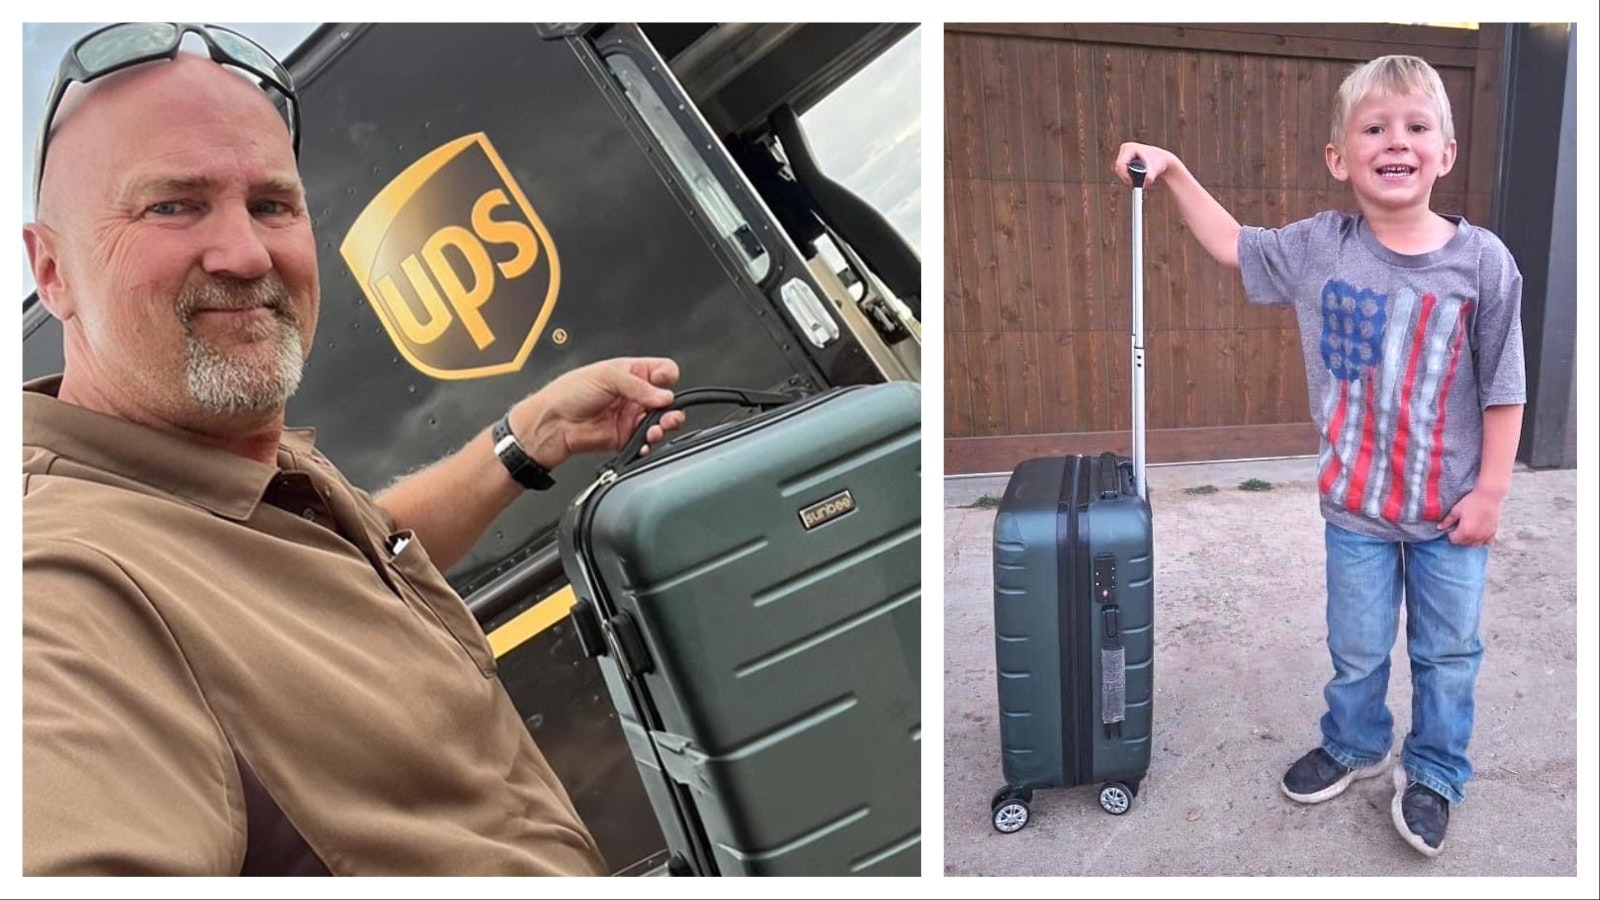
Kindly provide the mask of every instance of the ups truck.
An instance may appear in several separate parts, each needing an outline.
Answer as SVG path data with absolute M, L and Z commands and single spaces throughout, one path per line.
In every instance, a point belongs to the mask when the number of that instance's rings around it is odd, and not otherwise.
M 356 485 L 374 491 L 454 450 L 532 389 L 577 366 L 616 355 L 668 355 L 680 362 L 684 387 L 718 385 L 810 392 L 845 384 L 920 379 L 920 259 L 887 219 L 821 169 L 809 147 L 798 116 L 912 31 L 911 25 L 327 24 L 285 59 L 301 94 L 301 169 L 315 225 L 321 275 L 321 321 L 300 391 L 288 407 L 289 422 L 316 427 L 319 445 Z M 500 678 L 617 874 L 665 870 L 666 848 L 595 663 L 583 657 L 567 615 L 574 598 L 559 565 L 555 529 L 562 512 L 592 479 L 596 459 L 566 463 L 553 490 L 521 498 L 447 575 L 484 628 L 497 657 Z M 61 327 L 32 296 L 24 304 L 24 376 L 61 371 Z M 687 428 L 715 425 L 697 410 Z

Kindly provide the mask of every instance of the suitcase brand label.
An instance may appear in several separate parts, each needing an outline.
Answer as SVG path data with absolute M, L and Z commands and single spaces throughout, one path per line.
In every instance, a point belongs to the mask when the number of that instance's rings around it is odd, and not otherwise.
M 804 527 L 808 531 L 850 512 L 856 508 L 856 503 L 850 491 L 846 490 L 801 510 L 799 515 Z
M 486 377 L 520 370 L 549 320 L 559 292 L 561 267 L 550 235 L 486 135 L 480 132 L 456 139 L 429 152 L 380 190 L 351 226 L 341 246 L 341 254 L 397 349 L 415 369 L 436 378 L 454 380 Z

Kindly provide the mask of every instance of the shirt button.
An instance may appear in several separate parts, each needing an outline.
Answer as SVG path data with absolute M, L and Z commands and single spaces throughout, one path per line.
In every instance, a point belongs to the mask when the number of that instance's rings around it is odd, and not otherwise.
M 302 517 L 309 521 L 314 521 L 316 518 L 316 511 L 312 508 L 308 508 L 303 509 Z

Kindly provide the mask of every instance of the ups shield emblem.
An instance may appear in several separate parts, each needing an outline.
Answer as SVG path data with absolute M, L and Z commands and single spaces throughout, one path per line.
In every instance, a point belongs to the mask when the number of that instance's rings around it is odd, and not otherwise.
M 559 294 L 560 268 L 555 246 L 542 222 L 483 132 L 453 140 L 423 156 L 382 189 L 359 215 L 341 245 L 342 256 L 401 355 L 419 371 L 441 380 L 478 378 L 520 370 L 547 323 Z

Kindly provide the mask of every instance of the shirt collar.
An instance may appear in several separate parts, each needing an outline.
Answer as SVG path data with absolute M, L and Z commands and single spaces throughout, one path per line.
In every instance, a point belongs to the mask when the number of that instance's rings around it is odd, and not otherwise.
M 189 441 L 151 428 L 97 412 L 57 399 L 62 376 L 56 375 L 23 383 L 23 446 L 38 447 L 82 465 L 133 480 L 206 509 L 220 516 L 243 521 L 255 511 L 272 479 L 282 471 L 298 468 L 296 457 L 309 458 L 315 443 L 312 429 L 286 429 L 280 441 L 277 469 L 220 449 Z

